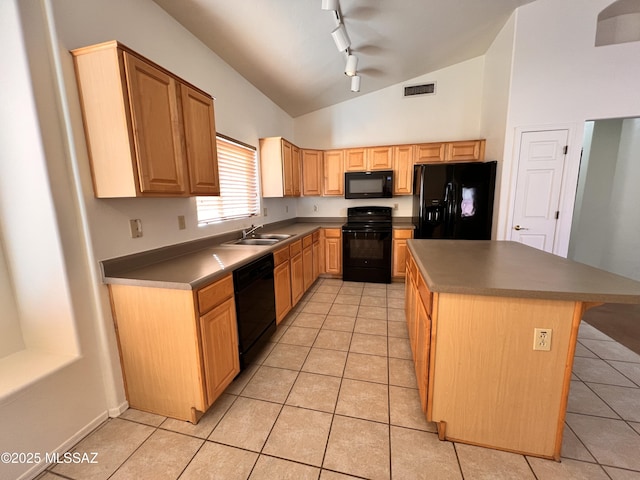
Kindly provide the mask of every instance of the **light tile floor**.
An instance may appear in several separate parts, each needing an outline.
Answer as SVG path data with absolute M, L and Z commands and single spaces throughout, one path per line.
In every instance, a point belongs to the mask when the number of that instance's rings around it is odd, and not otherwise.
M 581 325 L 567 414 L 561 463 L 457 443 L 438 441 L 433 424 L 427 423 L 420 410 L 403 309 L 404 285 L 358 284 L 332 279 L 319 279 L 281 326 L 258 359 L 229 388 L 197 425 L 129 409 L 117 419 L 110 419 L 74 447 L 76 452 L 99 452 L 99 465 L 58 465 L 41 475 L 41 480 L 80 479 L 296 479 L 342 480 L 352 478 L 387 479 L 587 479 L 640 480 L 640 357 L 587 324 Z

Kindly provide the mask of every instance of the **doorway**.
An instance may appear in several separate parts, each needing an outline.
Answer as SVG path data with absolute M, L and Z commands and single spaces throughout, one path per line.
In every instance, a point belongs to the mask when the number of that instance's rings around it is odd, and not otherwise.
M 516 193 L 512 218 L 510 239 L 547 252 L 553 252 L 559 215 L 559 209 L 562 181 L 565 165 L 569 133 L 567 129 L 527 131 L 521 133 L 516 184 Z
M 640 241 L 640 183 L 640 117 L 589 121 L 585 125 L 583 154 L 580 168 L 567 258 L 640 281 L 640 251 L 637 246 Z

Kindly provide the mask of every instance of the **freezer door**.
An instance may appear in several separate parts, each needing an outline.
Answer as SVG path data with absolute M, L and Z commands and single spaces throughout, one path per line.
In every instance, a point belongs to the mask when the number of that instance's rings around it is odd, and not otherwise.
M 448 186 L 451 180 L 452 170 L 448 165 L 416 165 L 414 169 L 414 197 L 413 216 L 416 227 L 415 238 L 447 238 L 448 214 L 450 209 L 447 203 Z
M 484 163 L 478 163 L 456 164 L 453 171 L 452 196 L 456 201 L 451 209 L 451 228 L 450 232 L 451 238 L 461 239 L 486 240 L 491 239 L 491 233 L 495 182 L 496 162 L 488 162 Z

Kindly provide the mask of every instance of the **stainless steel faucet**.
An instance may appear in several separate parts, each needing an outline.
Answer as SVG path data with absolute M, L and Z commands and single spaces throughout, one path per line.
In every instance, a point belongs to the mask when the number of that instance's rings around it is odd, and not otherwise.
M 252 234 L 253 233 L 258 229 L 263 227 L 263 225 L 259 225 L 255 226 L 252 224 L 251 227 L 245 230 L 242 230 L 242 239 L 247 238 L 247 236 Z

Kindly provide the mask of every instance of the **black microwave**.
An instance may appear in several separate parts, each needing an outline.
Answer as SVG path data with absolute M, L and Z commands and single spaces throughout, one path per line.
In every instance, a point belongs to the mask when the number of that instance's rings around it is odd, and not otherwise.
M 393 195 L 393 171 L 389 170 L 383 171 L 357 172 L 345 172 L 345 199 L 374 198 L 391 198 Z

